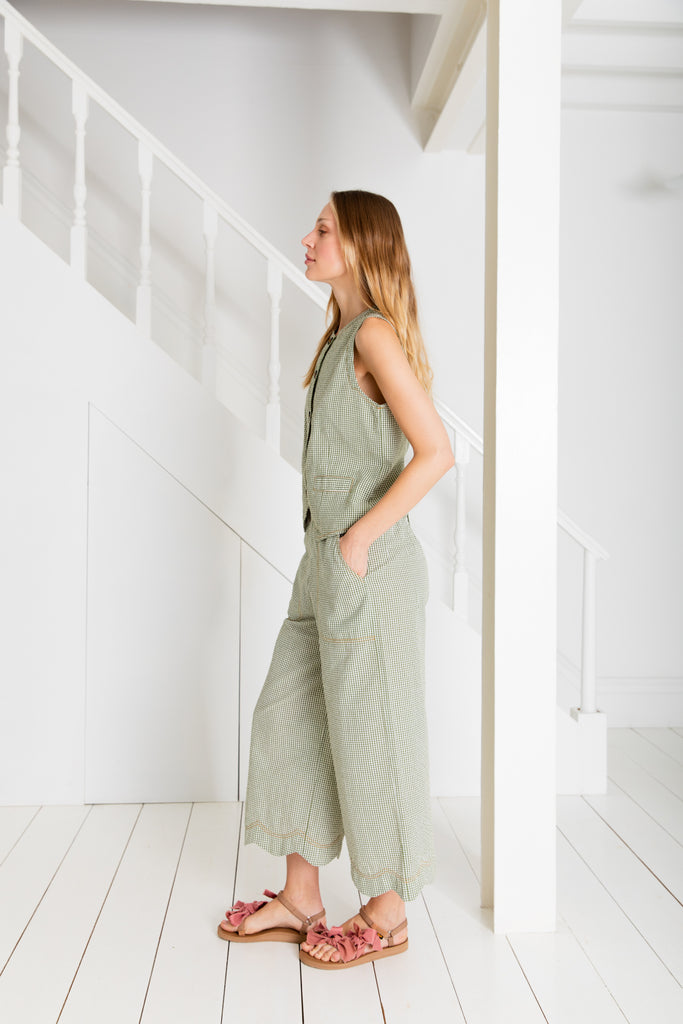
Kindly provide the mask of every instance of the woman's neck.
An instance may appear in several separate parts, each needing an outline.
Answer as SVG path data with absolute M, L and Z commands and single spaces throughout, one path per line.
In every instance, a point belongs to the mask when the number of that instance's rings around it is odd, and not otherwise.
M 334 295 L 340 310 L 340 330 L 367 308 L 367 304 L 356 290 L 354 289 L 347 292 L 343 291 L 334 290 Z

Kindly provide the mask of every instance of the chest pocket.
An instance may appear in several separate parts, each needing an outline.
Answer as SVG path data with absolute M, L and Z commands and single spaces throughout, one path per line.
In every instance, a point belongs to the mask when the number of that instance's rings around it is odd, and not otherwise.
M 353 476 L 329 475 L 316 475 L 313 479 L 313 485 L 309 492 L 309 504 L 321 537 L 340 532 L 340 522 L 346 518 L 351 508 L 351 493 L 354 480 Z

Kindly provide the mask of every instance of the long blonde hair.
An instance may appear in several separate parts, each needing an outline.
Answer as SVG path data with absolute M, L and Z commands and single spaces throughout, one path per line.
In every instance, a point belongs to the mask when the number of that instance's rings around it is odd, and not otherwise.
M 417 306 L 409 256 L 399 215 L 392 202 L 380 195 L 360 190 L 331 192 L 330 203 L 336 220 L 340 242 L 346 265 L 366 306 L 375 309 L 385 317 L 394 329 L 414 373 L 429 395 L 433 376 L 418 323 Z M 326 343 L 338 331 L 341 320 L 340 308 L 332 292 L 327 307 L 328 325 L 302 383 L 305 388 L 310 384 L 319 354 Z

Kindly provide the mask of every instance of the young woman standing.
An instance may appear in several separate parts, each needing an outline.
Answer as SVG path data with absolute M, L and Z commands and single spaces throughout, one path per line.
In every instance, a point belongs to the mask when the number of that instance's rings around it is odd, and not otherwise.
M 219 925 L 218 935 L 233 942 L 286 941 L 302 943 L 300 958 L 311 967 L 340 969 L 407 950 L 406 906 L 434 876 L 424 688 L 424 627 L 428 585 L 426 561 L 407 514 L 455 462 L 447 434 L 430 398 L 431 374 L 419 329 L 411 269 L 400 220 L 392 202 L 371 192 L 334 192 L 304 240 L 307 279 L 330 284 L 329 324 L 308 370 L 302 465 L 305 552 L 296 573 L 287 616 L 281 627 L 253 719 L 245 813 L 245 840 L 288 860 L 285 888 L 268 902 L 236 903 Z M 346 836 L 353 882 L 370 900 L 343 925 L 327 929 L 319 885 L 319 868 L 338 856 Z M 409 443 L 414 456 L 404 465 Z

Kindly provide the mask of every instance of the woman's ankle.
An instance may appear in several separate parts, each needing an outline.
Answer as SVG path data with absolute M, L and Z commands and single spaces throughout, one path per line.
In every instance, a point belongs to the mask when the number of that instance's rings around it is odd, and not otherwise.
M 392 890 L 378 896 L 369 898 L 366 904 L 369 913 L 375 912 L 386 920 L 390 919 L 400 921 L 406 916 L 405 911 L 405 904 L 402 898 L 394 891 Z
M 291 887 L 285 884 L 283 891 L 288 900 L 296 905 L 307 906 L 315 905 L 317 909 L 323 908 L 322 897 L 319 890 L 303 889 L 300 887 Z

